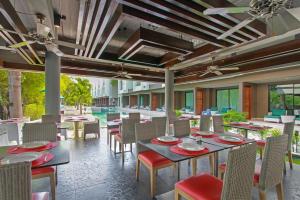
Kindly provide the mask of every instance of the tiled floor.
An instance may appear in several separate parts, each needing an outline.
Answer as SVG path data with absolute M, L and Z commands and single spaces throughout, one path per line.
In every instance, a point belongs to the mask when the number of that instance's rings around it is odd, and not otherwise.
M 123 167 L 119 153 L 115 157 L 106 144 L 106 131 L 104 128 L 101 132 L 101 140 L 91 139 L 84 141 L 76 141 L 70 140 L 68 141 L 71 157 L 71 163 L 58 167 L 57 200 L 108 200 L 112 199 L 125 200 L 146 200 L 150 199 L 149 194 L 149 177 L 148 172 L 143 166 L 141 172 L 140 181 L 136 183 L 135 176 L 135 155 L 128 152 L 125 157 L 126 161 Z M 300 199 L 300 166 L 296 166 L 293 171 L 288 170 L 285 180 L 285 188 L 286 198 L 291 200 Z M 175 177 L 173 173 L 173 168 L 159 170 L 157 185 L 157 194 L 161 194 L 173 190 L 175 181 Z M 33 191 L 50 191 L 47 178 L 42 180 L 35 180 L 33 183 Z M 208 166 L 208 159 L 204 158 L 199 161 L 199 172 L 207 170 Z M 190 173 L 187 166 L 187 163 L 183 163 L 181 169 L 181 174 L 182 178 L 188 177 Z M 274 189 L 268 193 L 268 199 L 276 199 Z M 172 192 L 168 194 L 158 199 L 173 199 Z M 254 199 L 257 199 L 257 192 L 254 188 L 253 193 Z M 224 152 L 220 157 L 226 157 L 226 152 Z

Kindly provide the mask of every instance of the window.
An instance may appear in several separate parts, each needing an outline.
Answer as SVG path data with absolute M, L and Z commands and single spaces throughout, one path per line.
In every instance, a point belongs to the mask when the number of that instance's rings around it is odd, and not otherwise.
M 300 109 L 300 84 L 287 84 L 285 85 L 270 85 L 269 88 L 269 110 L 276 109 L 285 109 L 287 110 Z
M 219 111 L 221 111 L 224 109 L 225 109 L 229 108 L 234 110 L 238 110 L 239 106 L 239 93 L 237 88 L 230 88 L 226 89 L 218 89 L 217 92 L 217 106 Z
M 193 91 L 189 91 L 185 92 L 185 108 L 187 108 L 193 110 L 194 108 L 194 95 Z

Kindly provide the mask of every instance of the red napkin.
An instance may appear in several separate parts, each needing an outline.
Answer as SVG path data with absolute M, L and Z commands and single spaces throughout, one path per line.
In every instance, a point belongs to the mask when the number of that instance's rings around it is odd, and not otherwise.
M 244 144 L 245 142 L 244 141 L 236 142 L 232 142 L 224 140 L 218 137 L 215 137 L 214 140 L 219 143 L 227 144 L 231 145 Z
M 37 159 L 33 161 L 32 162 L 32 167 L 37 167 L 44 164 L 48 162 L 54 158 L 54 155 L 50 153 L 46 153 L 44 154 Z
M 181 138 L 180 140 L 179 138 L 178 141 L 170 142 L 165 142 L 161 141 L 156 138 L 153 138 L 151 141 L 152 144 L 164 145 L 169 146 L 178 144 L 182 142 Z
M 208 135 L 196 134 L 198 133 L 193 133 L 192 135 L 193 137 L 197 137 L 210 138 L 217 137 L 220 135 L 216 134 Z
M 171 152 L 172 151 L 174 153 L 186 156 L 197 156 L 209 153 L 209 149 L 207 148 L 204 149 L 200 151 L 191 151 L 185 150 L 181 148 L 176 145 L 175 145 L 173 146 L 172 146 L 169 148 Z
M 35 148 L 30 148 L 14 147 L 10 147 L 7 149 L 7 153 L 12 154 L 16 154 L 26 152 L 39 152 L 51 149 L 56 147 L 58 144 L 54 142 L 49 142 L 48 144 L 41 147 Z

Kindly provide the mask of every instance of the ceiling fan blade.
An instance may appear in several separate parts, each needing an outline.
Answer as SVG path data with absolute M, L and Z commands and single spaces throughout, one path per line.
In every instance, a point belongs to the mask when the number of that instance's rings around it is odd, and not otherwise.
M 199 75 L 199 77 L 202 77 L 210 73 L 211 72 L 208 71 L 204 72 L 204 73 Z
M 15 49 L 25 46 L 35 43 L 37 41 L 24 41 L 19 43 L 18 43 L 8 46 L 11 48 L 15 48 Z
M 15 31 L 2 28 L 0 28 L 0 31 L 4 31 L 10 33 L 19 35 L 23 35 L 23 36 L 32 38 L 33 37 L 27 34 L 24 34 L 20 32 Z
M 225 68 L 218 68 L 219 71 L 228 71 L 235 70 L 239 70 L 239 67 L 225 67 L 227 68 L 223 67 Z
M 142 74 L 141 74 L 127 73 L 129 74 L 126 75 L 133 76 L 142 76 Z
M 76 49 L 85 50 L 85 47 L 84 46 L 72 43 L 58 40 L 56 40 L 55 43 L 61 46 L 63 46 Z
M 244 13 L 248 11 L 249 11 L 250 8 L 248 7 L 225 7 L 223 8 L 209 8 L 205 10 L 204 10 L 203 14 L 206 15 L 222 14 L 233 13 Z
M 223 73 L 217 70 L 212 72 L 219 76 L 222 75 L 223 75 Z
M 225 38 L 229 36 L 233 33 L 237 31 L 243 27 L 247 25 L 253 21 L 255 20 L 254 16 L 253 18 L 249 18 L 241 22 L 227 31 L 220 35 L 217 39 L 219 39 L 220 40 Z
M 123 76 L 129 79 L 131 79 L 134 78 L 129 75 L 125 75 Z
M 117 76 L 113 76 L 112 78 L 117 78 L 121 76 L 119 75 L 115 75 Z
M 56 54 L 56 55 L 61 57 L 64 56 L 64 53 L 58 49 L 58 47 L 54 44 L 45 44 L 45 46 L 48 52 L 49 51 L 50 51 Z

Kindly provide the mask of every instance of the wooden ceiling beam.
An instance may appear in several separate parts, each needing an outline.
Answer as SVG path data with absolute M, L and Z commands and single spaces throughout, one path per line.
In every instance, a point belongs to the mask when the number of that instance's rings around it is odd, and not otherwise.
M 83 23 L 83 17 L 85 8 L 85 4 L 86 0 L 80 0 L 79 13 L 77 22 L 78 22 L 77 26 L 76 37 L 76 44 L 79 44 L 81 36 L 81 31 Z M 78 53 L 78 49 L 75 49 L 75 55 L 79 54 Z
M 229 30 L 230 29 L 226 27 L 208 19 L 202 16 L 198 15 L 183 8 L 179 6 L 164 0 L 149 0 L 152 2 L 161 7 L 163 7 L 167 10 L 171 10 L 178 15 L 200 24 L 207 25 L 210 29 L 214 29 L 219 31 L 220 32 L 225 32 Z M 241 39 L 246 41 L 250 41 L 252 39 L 240 33 L 236 32 L 231 36 L 237 39 Z
M 158 25 L 163 26 L 172 30 L 173 30 L 184 33 L 203 40 L 213 44 L 217 46 L 223 46 L 228 47 L 233 45 L 233 44 L 223 40 L 218 40 L 215 38 L 211 36 L 195 30 L 191 28 L 178 24 L 166 19 L 155 16 L 150 14 L 128 6 L 127 5 L 123 5 L 123 13 L 133 17 L 141 19 Z
M 163 56 L 162 57 L 160 61 L 160 65 L 164 65 L 165 64 L 168 62 L 175 60 L 181 55 L 176 53 L 170 52 L 167 53 Z
M 122 59 L 127 54 L 141 42 L 143 40 L 140 37 L 140 29 L 138 29 L 135 33 L 130 36 L 129 38 L 123 45 L 120 49 L 118 54 L 120 59 Z
M 195 22 L 183 17 L 181 17 L 171 12 L 166 11 L 158 7 L 153 6 L 149 4 L 142 2 L 138 0 L 123 0 L 123 2 L 127 2 L 129 6 L 133 5 L 134 6 L 138 6 L 140 10 L 144 10 L 147 9 L 149 14 L 150 13 L 159 17 L 161 16 L 168 19 L 168 20 L 172 20 L 173 22 L 183 24 L 188 27 L 192 27 L 202 32 L 210 35 L 214 37 L 218 37 L 222 32 L 220 32 L 216 31 L 213 27 L 210 28 L 204 25 Z M 230 36 L 226 38 L 230 42 L 238 43 L 242 43 L 244 41 Z

